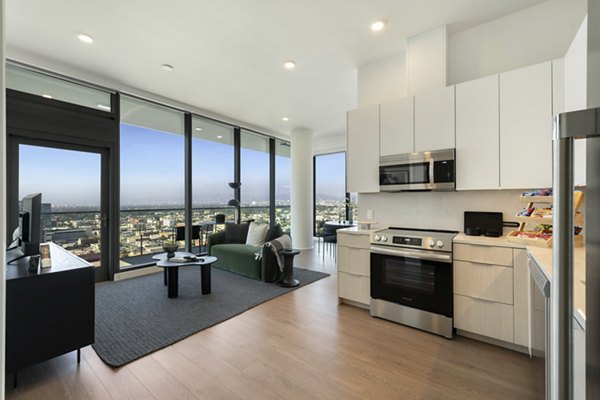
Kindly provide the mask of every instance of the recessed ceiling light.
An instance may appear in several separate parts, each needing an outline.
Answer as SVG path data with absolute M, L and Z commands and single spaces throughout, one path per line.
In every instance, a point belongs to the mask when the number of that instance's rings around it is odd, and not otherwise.
M 218 135 L 217 138 L 217 139 L 221 139 L 224 137 L 222 135 Z
M 198 131 L 202 131 L 202 128 L 198 127 L 196 127 L 195 130 Z
M 168 71 L 173 71 L 174 69 L 175 68 L 171 65 L 167 64 L 164 64 L 161 66 L 163 70 Z
M 47 94 L 43 94 L 42 97 L 50 99 L 54 98 L 52 96 Z
M 371 25 L 371 30 L 375 32 L 377 32 L 383 30 L 386 25 L 386 22 L 382 20 L 380 20 L 373 22 Z
M 284 116 L 285 117 L 280 118 L 283 119 L 281 120 L 285 122 L 289 121 L 289 118 Z
M 85 43 L 90 44 L 94 42 L 94 39 L 90 36 L 86 34 L 82 33 L 81 33 L 77 36 L 79 40 Z
M 104 104 L 97 104 L 97 107 L 104 110 L 111 111 L 111 107 Z
M 296 65 L 296 63 L 295 62 L 290 60 L 291 61 L 287 61 L 284 63 L 284 67 L 287 69 L 294 69 Z

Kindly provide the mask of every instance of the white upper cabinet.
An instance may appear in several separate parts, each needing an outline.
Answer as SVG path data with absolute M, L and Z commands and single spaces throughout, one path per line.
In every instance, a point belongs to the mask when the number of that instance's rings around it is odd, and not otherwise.
M 414 104 L 415 110 L 414 114 L 415 148 L 416 152 L 451 148 L 455 148 L 455 86 L 451 86 L 415 96 Z
M 411 96 L 389 102 L 380 104 L 380 156 L 408 153 L 414 152 L 414 98 Z
M 511 189 L 552 187 L 552 75 L 551 62 L 544 63 L 500 74 L 500 188 Z
M 347 180 L 347 191 L 359 193 L 378 192 L 379 188 L 379 104 L 350 111 L 347 113 L 347 158 L 346 162 Z
M 499 134 L 499 82 L 498 74 L 456 85 L 456 184 L 458 190 L 498 189 L 500 185 Z

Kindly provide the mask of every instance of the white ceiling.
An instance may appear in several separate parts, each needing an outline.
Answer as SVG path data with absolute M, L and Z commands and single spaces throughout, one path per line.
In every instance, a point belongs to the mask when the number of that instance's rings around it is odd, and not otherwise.
M 459 30 L 537 4 L 542 0 L 223 0 L 172 0 L 168 1 L 122 0 L 87 1 L 81 0 L 6 0 L 6 29 L 8 54 L 29 54 L 52 63 L 60 63 L 122 85 L 141 89 L 287 136 L 293 127 L 307 127 L 320 136 L 345 132 L 345 112 L 356 107 L 357 66 L 404 51 L 405 38 L 447 24 L 450 30 Z M 384 18 L 389 24 L 384 31 L 374 34 L 369 29 L 370 22 Z M 82 44 L 75 35 L 83 31 L 96 39 L 92 45 Z M 298 65 L 292 72 L 282 68 L 283 61 L 294 59 Z M 173 65 L 176 69 L 169 73 L 160 68 L 165 63 Z M 290 122 L 282 122 L 281 116 L 289 116 Z

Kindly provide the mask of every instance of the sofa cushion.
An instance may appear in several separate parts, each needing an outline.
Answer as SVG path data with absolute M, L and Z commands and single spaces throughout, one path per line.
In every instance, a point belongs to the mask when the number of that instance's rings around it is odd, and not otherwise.
M 255 254 L 260 252 L 261 248 L 242 244 L 219 244 L 211 246 L 211 255 L 217 257 L 217 262 L 215 262 L 214 266 L 219 268 L 238 273 L 242 275 L 256 279 L 261 279 L 261 260 L 257 260 Z
M 281 228 L 280 224 L 275 224 L 268 230 L 265 238 L 265 242 L 267 242 L 277 238 L 284 234 L 283 230 Z
M 248 233 L 249 225 L 250 224 L 244 223 L 240 224 L 225 224 L 225 244 L 233 244 L 235 243 L 240 244 L 245 244 Z
M 252 221 L 249 226 L 247 238 L 245 243 L 248 245 L 258 247 L 264 245 L 265 239 L 267 233 L 268 225 L 266 224 L 258 224 Z

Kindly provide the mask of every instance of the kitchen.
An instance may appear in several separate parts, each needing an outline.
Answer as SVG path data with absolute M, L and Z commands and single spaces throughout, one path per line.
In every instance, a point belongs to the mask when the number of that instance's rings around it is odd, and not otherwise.
M 585 319 L 585 289 L 592 284 L 593 268 L 585 278 L 582 265 L 585 249 L 575 249 L 574 308 L 563 307 L 560 315 L 548 297 L 561 296 L 557 304 L 572 304 L 565 296 L 572 290 L 549 291 L 547 286 L 565 287 L 558 282 L 572 282 L 557 273 L 552 264 L 553 259 L 569 260 L 571 252 L 561 244 L 574 222 L 561 223 L 557 215 L 559 207 L 575 188 L 586 193 L 581 210 L 586 221 L 582 237 L 594 240 L 595 208 L 588 204 L 599 204 L 593 174 L 599 167 L 588 165 L 586 182 L 586 147 L 581 140 L 574 141 L 574 157 L 570 159 L 564 149 L 559 158 L 574 163 L 571 169 L 565 161 L 553 162 L 553 116 L 563 112 L 600 106 L 594 97 L 600 90 L 590 77 L 600 68 L 593 56 L 595 7 L 590 1 L 587 15 L 563 57 L 447 86 L 447 65 L 421 70 L 410 63 L 445 60 L 448 34 L 441 28 L 407 40 L 407 95 L 396 100 L 385 99 L 348 112 L 347 174 L 348 192 L 359 192 L 359 221 L 379 221 L 374 230 L 340 231 L 338 270 L 339 297 L 344 302 L 370 309 L 372 314 L 431 331 L 441 324 L 422 314 L 416 316 L 403 309 L 382 313 L 373 292 L 376 267 L 373 262 L 381 246 L 399 242 L 403 249 L 435 250 L 437 240 L 431 241 L 432 234 L 409 234 L 405 231 L 380 232 L 387 227 L 416 228 L 455 231 L 451 255 L 453 259 L 453 326 L 460 334 L 533 355 L 549 353 L 546 398 L 597 398 L 592 365 L 597 362 L 591 345 L 586 345 L 585 336 L 593 338 L 594 325 Z M 501 213 L 504 221 L 518 221 L 517 213 L 529 204 L 521 195 L 529 190 L 554 187 L 556 195 L 547 197 L 547 203 L 554 203 L 555 217 L 554 248 L 545 248 L 509 241 L 507 235 L 516 228 L 504 228 L 501 238 L 464 235 L 464 211 L 491 211 Z M 395 156 L 434 158 L 435 151 L 455 148 L 455 191 L 418 191 L 388 192 L 382 189 L 381 172 Z M 558 196 L 557 173 L 565 169 L 574 173 L 572 177 Z M 427 174 L 412 171 L 415 185 L 434 176 L 432 166 Z M 587 163 L 598 158 L 589 138 Z M 565 367 L 574 353 L 574 373 Z M 576 320 L 566 323 L 564 317 L 572 313 Z M 541 271 L 542 283 L 531 276 Z M 587 355 L 587 386 L 584 359 Z M 595 298 L 588 296 L 588 307 Z

